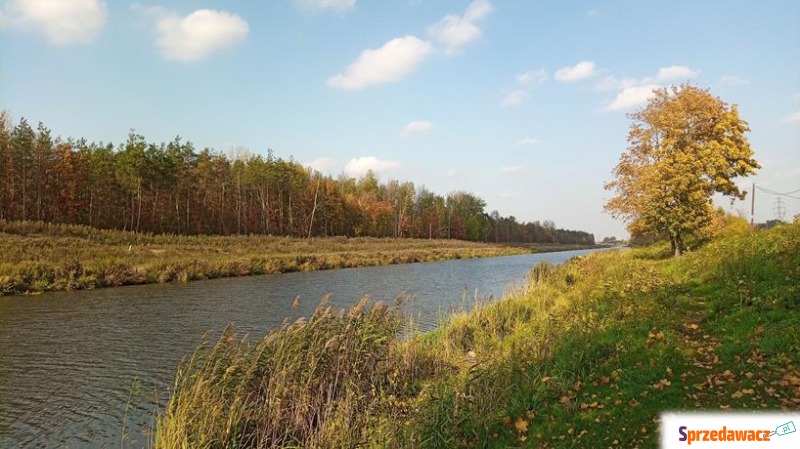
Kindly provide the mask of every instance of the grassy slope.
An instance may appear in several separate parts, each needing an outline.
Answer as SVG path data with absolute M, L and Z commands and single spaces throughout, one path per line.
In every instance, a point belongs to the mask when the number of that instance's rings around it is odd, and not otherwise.
M 5 222 L 0 219 L 0 296 L 8 294 L 67 290 L 162 282 L 178 282 L 222 277 L 390 264 L 529 253 L 527 249 L 453 240 L 349 238 L 296 239 L 267 236 L 206 236 L 194 237 L 163 235 L 146 235 L 115 231 L 104 231 L 81 226 L 55 225 L 40 223 Z
M 253 345 L 226 334 L 214 348 L 199 351 L 177 376 L 176 392 L 156 427 L 157 447 L 243 447 L 258 446 L 349 447 L 359 444 L 378 447 L 657 447 L 658 414 L 665 410 L 798 409 L 800 399 L 800 224 L 757 233 L 733 232 L 680 259 L 663 259 L 664 248 L 600 253 L 577 259 L 557 268 L 544 264 L 533 269 L 529 285 L 498 302 L 453 317 L 436 332 L 404 340 L 393 338 L 401 323 L 382 307 L 367 311 L 362 307 L 341 316 L 322 306 L 312 318 L 292 324 Z

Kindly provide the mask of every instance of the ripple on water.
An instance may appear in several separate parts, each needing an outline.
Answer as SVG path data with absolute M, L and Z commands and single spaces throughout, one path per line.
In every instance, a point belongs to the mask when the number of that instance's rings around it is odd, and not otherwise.
M 119 447 L 123 416 L 126 420 L 126 447 L 147 447 L 147 434 L 158 406 L 164 404 L 179 360 L 193 352 L 203 335 L 210 330 L 217 332 L 233 321 L 238 332 L 249 332 L 254 341 L 286 320 L 311 314 L 322 296 L 332 292 L 331 304 L 343 308 L 367 294 L 391 303 L 400 292 L 414 298 L 404 306 L 421 332 L 437 327 L 441 316 L 473 305 L 475 288 L 479 296 L 500 295 L 509 285 L 524 280 L 531 267 L 542 259 L 557 263 L 586 251 L 363 268 L 215 280 L 176 285 L 153 285 L 0 299 L 0 448 L 33 447 L 52 448 Z M 140 394 L 132 400 L 131 409 L 125 414 L 134 379 L 140 380 Z M 298 294 L 301 298 L 299 311 L 290 307 Z

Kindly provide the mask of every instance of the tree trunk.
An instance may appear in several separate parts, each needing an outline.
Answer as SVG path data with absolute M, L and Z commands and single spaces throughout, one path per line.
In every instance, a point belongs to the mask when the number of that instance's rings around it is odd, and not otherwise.
M 310 239 L 312 236 L 314 218 L 316 210 L 317 210 L 318 202 L 317 203 L 320 184 L 320 180 L 318 180 L 316 188 L 314 197 L 314 201 L 312 211 L 310 217 L 310 222 L 308 232 L 308 238 Z
M 683 241 L 681 235 L 673 235 L 670 237 L 670 241 L 672 252 L 674 257 L 678 257 L 682 255 L 683 249 Z

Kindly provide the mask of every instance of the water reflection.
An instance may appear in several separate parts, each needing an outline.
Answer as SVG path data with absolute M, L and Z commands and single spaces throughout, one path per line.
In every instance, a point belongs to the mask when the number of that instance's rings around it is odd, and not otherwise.
M 178 285 L 152 285 L 24 297 L 0 298 L 0 447 L 120 447 L 123 424 L 131 431 L 124 439 L 126 447 L 147 447 L 147 436 L 140 430 L 150 428 L 159 403 L 166 397 L 179 359 L 191 353 L 206 331 L 223 329 L 228 323 L 258 339 L 284 321 L 311 314 L 322 296 L 331 292 L 330 304 L 344 308 L 366 294 L 377 300 L 393 301 L 401 293 L 414 300 L 405 307 L 420 330 L 434 329 L 442 315 L 453 309 L 473 305 L 476 288 L 478 297 L 498 297 L 511 285 L 522 282 L 531 267 L 542 259 L 557 263 L 588 251 L 569 252 L 337 270 L 214 280 Z M 126 413 L 131 387 L 137 379 L 141 384 L 140 394 Z M 292 304 L 298 294 L 300 307 L 293 311 Z

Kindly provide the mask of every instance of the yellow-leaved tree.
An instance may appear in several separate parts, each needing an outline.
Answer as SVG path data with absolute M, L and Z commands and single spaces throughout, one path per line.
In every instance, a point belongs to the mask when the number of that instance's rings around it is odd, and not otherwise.
M 712 197 L 716 192 L 744 200 L 746 192 L 740 191 L 733 178 L 754 174 L 760 166 L 753 156 L 753 152 L 745 135 L 750 130 L 746 121 L 740 118 L 736 105 L 730 106 L 704 89 L 686 84 L 657 90 L 644 108 L 629 115 L 633 122 L 630 127 L 628 138 L 629 145 L 614 170 L 615 179 L 604 186 L 608 190 L 613 190 L 615 195 L 604 207 L 613 217 L 627 220 L 629 232 L 668 239 L 676 256 L 684 252 L 686 240 L 707 225 L 713 216 Z

